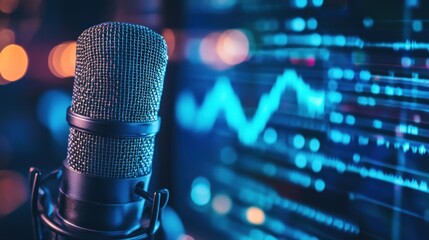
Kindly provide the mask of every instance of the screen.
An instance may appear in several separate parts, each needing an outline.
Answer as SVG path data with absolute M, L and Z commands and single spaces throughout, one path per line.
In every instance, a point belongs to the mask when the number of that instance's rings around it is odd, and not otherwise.
M 302 0 L 271 1 L 261 0 L 189 0 L 185 2 L 184 39 L 184 56 L 175 105 L 175 121 L 178 131 L 175 142 L 177 198 L 180 213 L 191 236 L 197 239 L 356 239 L 418 239 L 427 235 L 429 216 L 428 160 L 429 114 L 429 35 L 427 17 L 428 2 L 416 0 L 392 1 Z

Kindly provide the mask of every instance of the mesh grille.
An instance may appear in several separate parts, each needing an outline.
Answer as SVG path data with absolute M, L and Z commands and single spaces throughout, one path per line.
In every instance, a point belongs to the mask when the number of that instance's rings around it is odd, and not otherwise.
M 145 122 L 157 120 L 165 70 L 167 62 L 167 50 L 166 43 L 160 35 L 145 27 L 123 23 L 104 23 L 85 30 L 79 37 L 77 41 L 76 74 L 74 84 L 71 111 L 81 115 L 97 119 L 121 122 Z M 136 138 L 116 138 L 100 136 L 83 132 L 72 128 L 70 132 L 67 159 L 68 166 L 79 172 L 96 176 L 118 178 L 128 178 L 142 176 L 150 173 L 154 144 L 154 137 Z

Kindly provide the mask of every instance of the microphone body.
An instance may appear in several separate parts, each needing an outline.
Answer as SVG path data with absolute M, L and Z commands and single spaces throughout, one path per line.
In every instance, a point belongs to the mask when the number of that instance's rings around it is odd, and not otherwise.
M 164 190 L 156 192 L 152 198 L 147 192 L 151 171 L 155 137 L 160 125 L 158 113 L 167 61 L 167 49 L 165 41 L 160 35 L 145 27 L 131 24 L 110 22 L 97 25 L 85 30 L 77 39 L 76 73 L 73 89 L 72 103 L 67 112 L 67 120 L 70 125 L 67 154 L 61 170 L 51 175 L 60 181 L 57 204 L 50 203 L 49 189 L 42 187 L 40 171 L 34 169 L 30 170 L 32 181 L 32 208 L 36 239 L 44 234 L 40 221 L 51 231 L 51 239 L 133 239 L 150 238 L 156 230 L 159 224 L 158 218 L 159 210 L 167 203 L 168 191 Z M 149 220 L 144 218 L 146 200 L 152 207 Z

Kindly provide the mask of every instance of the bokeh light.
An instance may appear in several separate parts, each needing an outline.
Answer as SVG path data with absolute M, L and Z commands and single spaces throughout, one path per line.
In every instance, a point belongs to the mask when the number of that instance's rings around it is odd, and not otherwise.
M 71 95 L 60 90 L 55 90 L 55 89 L 46 92 L 42 95 L 38 103 L 37 109 L 39 121 L 46 127 L 49 129 L 52 135 L 58 143 L 62 143 L 66 142 L 67 137 L 69 128 L 67 123 L 65 119 L 67 107 L 70 105 L 71 99 Z
M 248 222 L 252 224 L 259 225 L 263 224 L 265 221 L 265 214 L 263 210 L 257 207 L 249 207 L 246 211 L 246 219 Z
M 191 236 L 187 234 L 184 234 L 180 236 L 179 235 L 178 240 L 194 240 L 196 239 Z
M 216 49 L 218 55 L 222 61 L 226 64 L 231 66 L 236 65 L 241 63 L 247 59 L 249 54 L 249 41 L 246 35 L 242 31 L 238 30 L 227 30 L 221 34 L 217 42 Z
M 206 178 L 202 177 L 198 177 L 193 181 L 192 185 L 191 194 L 191 198 L 194 203 L 199 206 L 207 205 L 210 201 L 211 197 L 211 190 L 210 183 Z
M 12 30 L 5 28 L 0 30 L 0 48 L 1 48 L 10 44 L 13 44 L 15 41 L 15 34 Z
M 200 57 L 203 62 L 204 63 L 215 68 L 220 70 L 229 67 L 225 64 L 224 64 L 217 53 L 216 48 L 217 42 L 221 35 L 219 32 L 213 32 L 203 38 L 200 44 L 199 49 Z
M 232 201 L 230 197 L 224 194 L 218 194 L 213 197 L 212 203 L 212 207 L 215 212 L 220 215 L 224 215 L 230 212 L 232 208 Z
M 0 73 L 3 79 L 10 82 L 16 81 L 22 78 L 25 74 L 27 70 L 28 66 L 28 57 L 26 52 L 23 47 L 15 44 L 10 44 L 3 49 L 0 53 Z
M 176 42 L 176 38 L 174 33 L 172 29 L 167 28 L 163 30 L 162 35 L 164 38 L 166 42 L 168 49 L 168 55 L 169 59 L 171 59 L 173 58 Z
M 13 12 L 16 8 L 18 6 L 19 0 L 0 0 L 0 11 L 4 13 L 9 14 Z
M 233 29 L 235 30 L 227 30 L 223 32 L 213 32 L 204 37 L 201 42 L 199 49 L 200 55 L 202 62 L 214 68 L 219 70 L 223 70 L 235 65 L 239 64 L 247 60 L 249 56 L 249 40 L 245 33 L 239 30 Z
M 27 192 L 27 182 L 22 175 L 16 172 L 7 170 L 0 170 L 0 201 L 1 199 L 0 208 L 0 217 L 4 216 L 14 211 L 26 201 L 28 193 Z
M 50 52 L 48 59 L 48 64 L 49 68 L 53 75 L 57 77 L 62 78 L 73 77 L 75 73 L 76 51 L 76 44 L 75 40 L 70 42 L 65 42 L 58 45 L 53 48 Z

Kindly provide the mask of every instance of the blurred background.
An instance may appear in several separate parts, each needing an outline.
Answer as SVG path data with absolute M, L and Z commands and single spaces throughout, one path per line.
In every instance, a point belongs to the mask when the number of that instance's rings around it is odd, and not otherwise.
M 164 234 L 162 239 L 358 239 L 420 239 L 426 235 L 429 218 L 428 129 L 428 117 L 429 45 L 428 2 L 419 0 L 360 1 L 344 0 L 128 0 L 61 1 L 47 0 L 0 0 L 0 239 L 33 239 L 29 201 L 28 168 L 36 166 L 46 173 L 59 167 L 66 156 L 68 126 L 65 120 L 66 108 L 70 105 L 75 63 L 76 39 L 83 30 L 98 23 L 109 21 L 131 22 L 147 26 L 163 35 L 169 48 L 169 58 L 161 107 L 162 127 L 157 139 L 151 188 L 169 187 L 171 194 L 170 205 L 182 219 L 183 229 L 171 213 L 164 223 L 176 236 Z

